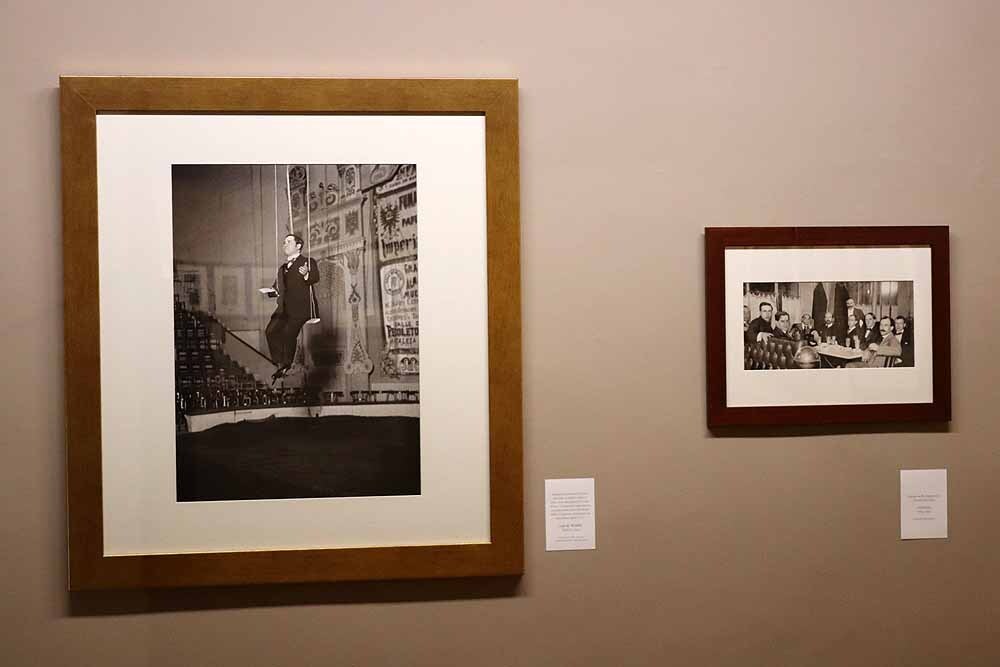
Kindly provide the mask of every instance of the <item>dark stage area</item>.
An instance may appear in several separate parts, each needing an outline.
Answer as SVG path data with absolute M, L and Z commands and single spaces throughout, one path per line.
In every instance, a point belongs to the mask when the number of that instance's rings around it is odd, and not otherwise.
M 198 501 L 399 495 L 420 494 L 419 419 L 412 417 L 328 416 L 309 418 L 273 418 L 261 421 L 219 425 L 203 432 L 177 434 L 177 501 Z

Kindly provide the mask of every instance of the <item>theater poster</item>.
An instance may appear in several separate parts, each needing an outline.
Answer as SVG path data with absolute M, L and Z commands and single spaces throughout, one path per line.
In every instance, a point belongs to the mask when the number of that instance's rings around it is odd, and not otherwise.
M 386 355 L 388 372 L 398 375 L 415 376 L 419 374 L 419 321 L 417 267 L 416 259 L 381 267 L 381 275 L 383 306 L 383 316 L 385 324 Z

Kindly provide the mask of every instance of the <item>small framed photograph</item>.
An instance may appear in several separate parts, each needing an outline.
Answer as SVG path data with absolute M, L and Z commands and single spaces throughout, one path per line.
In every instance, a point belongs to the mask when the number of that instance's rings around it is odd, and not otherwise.
M 67 77 L 61 78 L 70 589 L 88 589 L 513 575 L 523 571 L 517 81 L 508 80 L 399 80 Z
M 803 425 L 878 422 L 944 421 L 951 419 L 948 228 L 943 226 L 914 227 L 706 228 L 707 413 L 709 427 L 745 425 Z

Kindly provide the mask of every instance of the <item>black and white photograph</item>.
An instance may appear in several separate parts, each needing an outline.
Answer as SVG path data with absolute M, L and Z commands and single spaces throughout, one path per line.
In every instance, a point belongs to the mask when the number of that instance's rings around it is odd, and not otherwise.
M 172 168 L 173 282 L 176 442 L 176 499 L 180 502 L 198 501 L 420 495 L 420 372 L 417 251 L 417 173 L 415 164 L 174 164 Z
M 743 289 L 744 370 L 824 369 L 899 369 L 915 367 L 914 348 L 913 281 L 746 282 Z

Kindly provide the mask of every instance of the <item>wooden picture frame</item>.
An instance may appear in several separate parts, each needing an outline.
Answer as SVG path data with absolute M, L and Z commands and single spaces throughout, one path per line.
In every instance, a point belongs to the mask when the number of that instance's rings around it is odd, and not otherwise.
M 731 227 L 705 228 L 706 313 L 707 419 L 709 427 L 843 424 L 883 422 L 945 422 L 951 420 L 951 398 L 949 248 L 949 231 L 947 226 L 887 226 L 881 227 Z M 727 274 L 727 252 L 736 250 L 799 249 L 833 250 L 843 253 L 900 249 L 929 248 L 929 278 L 923 281 L 930 290 L 928 317 L 920 322 L 921 326 L 930 319 L 931 343 L 932 366 L 927 379 L 928 387 L 932 383 L 932 400 L 912 402 L 838 400 L 831 404 L 774 404 L 765 400 L 755 405 L 731 405 L 728 385 L 741 371 L 759 381 L 764 375 L 749 375 L 761 362 L 752 358 L 753 348 L 760 340 L 749 342 L 745 334 L 741 340 L 730 331 L 739 316 L 738 307 L 739 269 L 731 267 L 733 275 Z M 733 369 L 737 353 L 733 350 L 740 340 L 752 351 L 743 353 L 744 365 Z M 782 273 L 764 271 L 744 276 L 743 280 L 772 280 L 768 276 Z M 771 377 L 803 379 L 809 376 L 778 374 Z M 744 310 L 748 307 L 744 286 Z M 837 256 L 850 259 L 849 253 Z
M 61 77 L 60 82 L 64 238 L 65 352 L 69 578 L 70 590 L 519 575 L 523 570 L 521 353 L 519 239 L 518 92 L 517 80 L 368 80 L 356 79 Z M 102 488 L 102 418 L 99 271 L 101 259 L 98 235 L 98 117 L 102 114 L 343 115 L 481 115 L 485 118 L 486 262 L 488 353 L 488 423 L 489 541 L 485 543 L 436 544 L 361 548 L 299 548 L 214 552 L 106 556 L 104 545 L 104 498 Z

